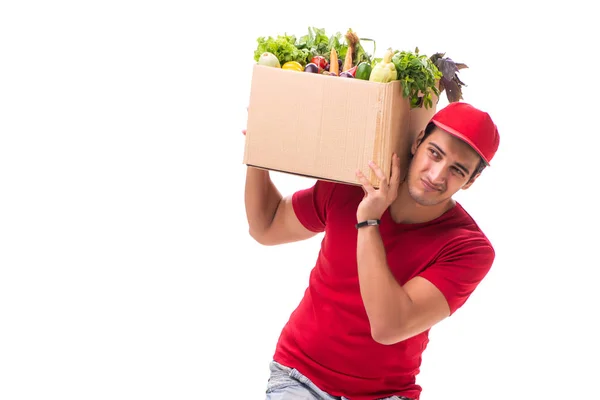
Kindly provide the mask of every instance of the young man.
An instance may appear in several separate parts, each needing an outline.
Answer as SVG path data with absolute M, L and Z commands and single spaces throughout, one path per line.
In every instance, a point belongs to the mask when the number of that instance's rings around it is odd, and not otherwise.
M 398 156 L 393 156 L 391 177 L 387 180 L 377 165 L 368 164 L 382 180 L 380 188 L 375 190 L 357 170 L 362 187 L 318 181 L 312 186 L 283 198 L 271 181 L 267 171 L 249 168 L 246 176 L 245 201 L 250 235 L 264 246 L 304 240 L 324 231 L 321 248 L 310 276 L 310 282 L 303 298 L 281 333 L 270 368 L 271 374 L 267 387 L 267 400 L 334 399 L 366 400 L 385 399 L 419 399 L 421 388 L 416 381 L 430 328 L 459 309 L 490 270 L 495 256 L 493 247 L 472 218 L 452 197 L 458 190 L 469 188 L 492 159 L 499 146 L 498 129 L 488 114 L 462 101 L 439 110 L 411 147 L 412 159 L 405 179 L 401 183 Z

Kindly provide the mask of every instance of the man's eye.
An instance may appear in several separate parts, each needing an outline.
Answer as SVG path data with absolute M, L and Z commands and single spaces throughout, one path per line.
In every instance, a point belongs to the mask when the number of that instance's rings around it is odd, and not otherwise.
M 459 176 L 463 177 L 464 175 L 463 171 L 457 168 L 453 168 L 454 172 L 458 174 Z
M 437 151 L 433 149 L 430 149 L 431 154 L 435 157 L 438 157 L 439 155 Z

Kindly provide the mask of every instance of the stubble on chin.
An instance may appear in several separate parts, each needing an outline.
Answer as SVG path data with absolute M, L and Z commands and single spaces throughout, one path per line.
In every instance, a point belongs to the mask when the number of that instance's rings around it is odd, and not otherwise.
M 408 192 L 411 198 L 418 204 L 422 206 L 434 206 L 441 203 L 445 200 L 439 197 L 439 193 L 431 193 L 431 196 L 426 196 L 426 192 L 421 192 L 417 187 L 419 183 L 418 178 L 409 178 L 407 182 L 408 188 Z

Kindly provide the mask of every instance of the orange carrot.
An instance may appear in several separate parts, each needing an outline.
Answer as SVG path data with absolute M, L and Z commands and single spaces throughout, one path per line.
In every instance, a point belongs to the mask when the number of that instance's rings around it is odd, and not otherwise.
M 357 35 L 353 31 L 349 29 L 345 36 L 348 44 L 348 47 L 346 55 L 344 64 L 342 70 L 343 72 L 350 70 L 353 66 L 353 61 L 354 55 L 359 39 Z

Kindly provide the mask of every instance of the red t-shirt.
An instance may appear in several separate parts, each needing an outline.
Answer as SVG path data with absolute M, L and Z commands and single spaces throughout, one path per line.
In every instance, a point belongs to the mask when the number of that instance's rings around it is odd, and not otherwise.
M 357 207 L 363 197 L 362 187 L 318 181 L 312 187 L 296 192 L 293 197 L 293 207 L 300 221 L 309 229 L 316 232 L 325 232 L 315 265 L 310 274 L 309 285 L 301 302 L 291 315 L 280 336 L 274 356 L 275 361 L 296 369 L 321 389 L 333 396 L 344 396 L 351 400 L 372 400 L 395 395 L 418 399 L 422 388 L 416 384 L 416 377 L 420 370 L 421 356 L 428 343 L 428 331 L 393 345 L 382 345 L 372 339 L 370 326 L 360 293 L 356 257 L 357 231 L 355 227 Z M 458 204 L 434 221 L 415 224 L 396 224 L 387 210 L 382 216 L 379 229 L 386 249 L 389 268 L 401 285 L 416 276 L 424 277 L 437 286 L 445 296 L 452 314 L 464 303 L 489 270 L 494 259 L 494 251 L 491 244 L 465 210 Z

